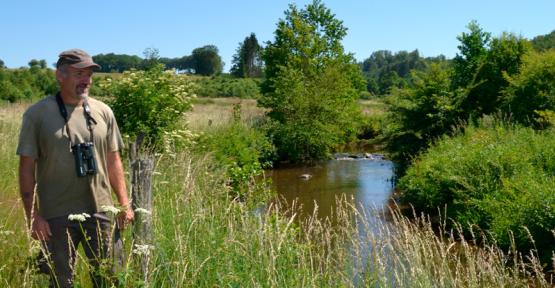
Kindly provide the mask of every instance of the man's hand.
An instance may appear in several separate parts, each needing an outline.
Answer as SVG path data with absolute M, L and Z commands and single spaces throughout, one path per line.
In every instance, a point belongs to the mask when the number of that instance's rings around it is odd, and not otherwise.
M 118 151 L 107 153 L 108 174 L 110 183 L 115 193 L 119 203 L 124 207 L 118 215 L 116 220 L 117 224 L 120 229 L 124 229 L 133 221 L 134 217 L 134 212 L 128 203 L 129 203 L 123 169 L 119 153 Z
M 49 239 L 52 235 L 48 222 L 37 213 L 37 214 L 33 215 L 33 216 L 31 220 L 31 235 L 33 239 L 44 241 L 48 241 Z
M 127 207 L 127 209 L 126 210 L 119 213 L 117 219 L 117 224 L 119 228 L 123 230 L 124 229 L 134 220 L 134 211 L 130 208 L 132 207 Z

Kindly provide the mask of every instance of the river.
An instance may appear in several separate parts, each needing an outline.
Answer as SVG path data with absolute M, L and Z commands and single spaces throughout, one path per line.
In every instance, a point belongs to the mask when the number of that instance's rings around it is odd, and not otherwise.
M 349 199 L 354 199 L 355 203 L 365 209 L 381 209 L 386 207 L 393 190 L 394 167 L 392 162 L 381 157 L 371 156 L 371 158 L 355 158 L 345 157 L 320 163 L 313 166 L 300 166 L 282 167 L 267 171 L 266 176 L 272 180 L 272 185 L 280 197 L 284 198 L 289 205 L 295 201 L 301 208 L 298 212 L 300 220 L 313 213 L 316 204 L 318 207 L 317 214 L 320 219 L 331 218 L 336 205 L 336 198 L 345 196 Z M 379 219 L 367 219 L 372 222 Z

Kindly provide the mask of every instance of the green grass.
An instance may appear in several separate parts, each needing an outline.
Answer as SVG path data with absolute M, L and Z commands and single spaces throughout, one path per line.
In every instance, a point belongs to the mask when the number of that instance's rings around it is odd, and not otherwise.
M 365 115 L 372 115 L 376 117 L 382 116 L 383 117 L 385 115 L 386 111 L 386 104 L 382 101 L 384 100 L 375 99 L 373 100 L 360 100 L 358 101 L 360 106 L 361 106 L 362 110 Z
M 492 244 L 478 250 L 470 241 L 456 239 L 445 230 L 438 239 L 426 217 L 412 222 L 394 212 L 391 221 L 374 227 L 364 214 L 376 211 L 358 211 L 350 199 L 340 199 L 335 230 L 327 221 L 313 217 L 299 224 L 294 210 L 287 212 L 278 204 L 271 204 L 263 213 L 255 213 L 247 202 L 230 200 L 229 187 L 220 166 L 206 153 L 193 154 L 185 151 L 179 153 L 159 155 L 154 180 L 154 198 L 153 219 L 154 239 L 146 283 L 139 274 L 137 259 L 131 252 L 132 238 L 128 232 L 124 235 L 129 259 L 126 270 L 120 276 L 122 287 L 352 287 L 461 287 L 550 287 L 539 274 L 531 274 L 526 279 L 524 271 L 542 271 L 534 261 L 524 269 L 524 262 L 517 259 L 514 266 L 506 264 L 509 256 L 504 254 Z M 37 245 L 29 239 L 23 225 L 23 211 L 17 191 L 17 159 L 15 152 L 20 117 L 24 106 L 0 106 L 1 171 L 0 219 L 0 287 L 45 287 L 46 277 L 36 275 L 27 262 Z M 77 280 L 80 287 L 90 287 L 85 262 L 79 261 Z
M 263 117 L 265 110 L 257 106 L 256 100 L 250 99 L 228 98 L 196 98 L 193 102 L 193 110 L 187 113 L 186 118 L 187 118 L 188 126 L 193 132 L 201 132 L 228 126 L 233 120 L 233 116 L 234 106 L 239 105 L 241 110 L 241 120 L 250 125 L 258 121 Z

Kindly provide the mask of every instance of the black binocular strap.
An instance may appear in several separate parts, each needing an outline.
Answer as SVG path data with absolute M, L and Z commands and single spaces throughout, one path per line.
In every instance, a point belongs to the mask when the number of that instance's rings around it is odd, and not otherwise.
M 93 131 L 93 127 L 92 124 L 97 124 L 96 120 L 92 117 L 90 108 L 87 101 L 86 100 L 83 102 L 84 114 L 87 123 L 87 127 L 89 131 L 90 135 L 90 142 L 94 143 Z M 65 122 L 69 140 L 70 142 L 70 146 L 73 146 L 73 143 L 72 143 L 70 131 L 68 123 L 68 113 L 61 97 L 59 91 L 56 95 L 56 100 L 60 113 L 63 118 Z

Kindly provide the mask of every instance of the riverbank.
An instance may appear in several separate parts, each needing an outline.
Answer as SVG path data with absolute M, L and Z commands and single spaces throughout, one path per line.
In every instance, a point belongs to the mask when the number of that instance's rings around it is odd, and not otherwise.
M 401 200 L 414 206 L 416 210 L 431 215 L 438 214 L 438 206 L 447 217 L 462 225 L 462 229 L 466 237 L 485 238 L 489 241 L 494 241 L 506 251 L 516 250 L 525 255 L 532 253 L 538 256 L 546 267 L 546 271 L 552 269 L 552 253 L 555 249 L 553 230 L 555 223 L 555 203 L 554 174 L 555 145 L 551 130 L 539 131 L 501 121 L 485 121 L 479 125 L 466 127 L 465 131 L 455 137 L 444 139 L 419 156 L 399 181 L 399 187 L 402 191 Z

